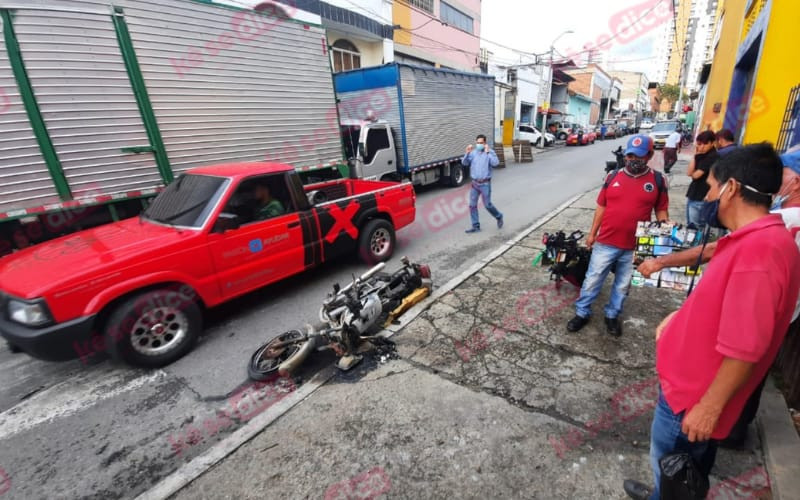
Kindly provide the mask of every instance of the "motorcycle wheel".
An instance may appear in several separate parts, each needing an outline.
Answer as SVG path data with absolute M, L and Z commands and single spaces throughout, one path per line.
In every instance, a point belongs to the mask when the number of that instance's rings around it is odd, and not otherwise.
M 296 354 L 305 342 L 303 341 L 304 335 L 300 332 L 296 330 L 291 330 L 277 336 L 257 349 L 253 354 L 248 365 L 248 375 L 252 380 L 259 381 L 266 380 L 277 375 L 278 368 L 282 363 Z M 296 341 L 287 345 L 275 347 L 277 344 L 282 343 L 288 341 Z

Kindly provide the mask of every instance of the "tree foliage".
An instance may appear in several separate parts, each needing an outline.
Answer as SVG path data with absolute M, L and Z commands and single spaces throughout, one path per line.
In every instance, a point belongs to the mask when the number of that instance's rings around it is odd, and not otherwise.
M 675 103 L 678 99 L 680 95 L 680 89 L 679 85 L 675 84 L 660 84 L 658 88 L 661 95 L 663 99 L 671 103 Z M 688 96 L 684 93 L 683 100 L 684 102 L 687 101 Z

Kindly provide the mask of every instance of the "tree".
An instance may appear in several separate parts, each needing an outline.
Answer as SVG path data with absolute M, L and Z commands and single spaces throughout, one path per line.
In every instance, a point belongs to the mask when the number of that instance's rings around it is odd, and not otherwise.
M 680 93 L 680 89 L 679 85 L 671 84 L 660 84 L 658 88 L 663 100 L 667 100 L 670 104 L 674 104 L 678 100 Z

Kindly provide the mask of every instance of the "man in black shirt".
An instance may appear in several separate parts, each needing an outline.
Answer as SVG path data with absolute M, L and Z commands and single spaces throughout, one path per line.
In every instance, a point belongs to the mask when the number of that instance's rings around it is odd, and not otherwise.
M 689 164 L 687 173 L 692 179 L 687 192 L 687 224 L 693 224 L 698 228 L 706 224 L 702 217 L 704 207 L 706 203 L 704 199 L 710 187 L 706 181 L 711 168 L 719 156 L 715 148 L 715 134 L 709 130 L 699 133 L 696 139 L 696 154 Z

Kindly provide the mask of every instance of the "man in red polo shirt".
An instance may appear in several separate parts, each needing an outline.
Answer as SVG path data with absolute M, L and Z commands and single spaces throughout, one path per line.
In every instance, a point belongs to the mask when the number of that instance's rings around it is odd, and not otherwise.
M 609 303 L 605 308 L 605 321 L 607 332 L 614 336 L 620 336 L 622 332 L 618 317 L 621 312 L 633 274 L 633 252 L 636 242 L 635 234 L 638 221 L 650 220 L 651 214 L 655 210 L 657 220 L 668 220 L 668 196 L 666 182 L 662 174 L 651 170 L 646 163 L 653 157 L 653 140 L 647 135 L 635 135 L 629 139 L 625 152 L 625 167 L 609 174 L 597 198 L 597 206 L 586 243 L 592 252 L 589 265 L 579 298 L 576 302 L 576 315 L 567 324 L 568 331 L 577 332 L 590 321 L 591 307 L 601 290 L 608 273 L 614 268 L 615 276 Z
M 660 475 L 659 458 L 671 453 L 686 452 L 693 457 L 701 473 L 707 477 L 714 463 L 718 441 L 728 436 L 750 395 L 763 378 L 775 358 L 793 314 L 800 287 L 800 254 L 793 237 L 786 229 L 780 215 L 768 213 L 772 196 L 780 188 L 783 171 L 781 160 L 769 144 L 743 146 L 717 161 L 708 177 L 710 188 L 707 199 L 717 202 L 719 223 L 733 232 L 720 239 L 702 280 L 680 309 L 667 317 L 656 330 L 656 354 L 660 391 L 651 431 L 650 457 L 654 475 L 654 489 L 636 481 L 626 480 L 623 489 L 634 499 L 659 498 Z

